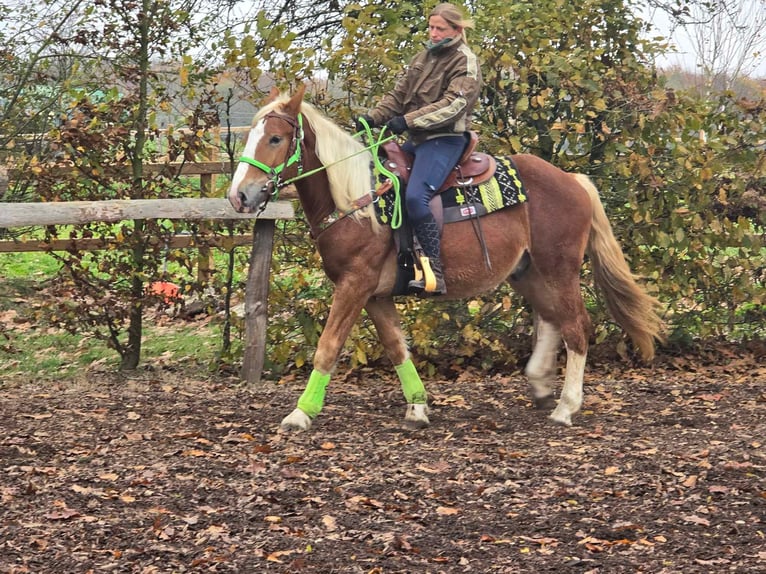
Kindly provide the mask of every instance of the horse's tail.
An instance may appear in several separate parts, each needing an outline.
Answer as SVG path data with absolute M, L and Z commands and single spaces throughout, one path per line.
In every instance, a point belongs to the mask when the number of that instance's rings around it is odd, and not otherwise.
M 664 327 L 662 319 L 658 314 L 660 304 L 658 300 L 646 293 L 637 282 L 626 261 L 620 246 L 615 237 L 596 188 L 589 178 L 582 174 L 575 174 L 576 180 L 587 192 L 590 197 L 592 206 L 592 222 L 587 251 L 592 263 L 592 271 L 596 285 L 605 296 L 607 308 L 615 320 L 626 332 L 632 340 L 643 358 L 648 361 L 654 357 L 655 349 L 655 339 L 662 341 Z

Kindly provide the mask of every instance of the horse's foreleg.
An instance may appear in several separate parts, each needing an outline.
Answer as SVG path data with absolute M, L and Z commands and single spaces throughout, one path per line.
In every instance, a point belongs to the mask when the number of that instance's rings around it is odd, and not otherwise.
M 402 363 L 395 366 L 395 369 L 400 381 L 402 390 L 407 402 L 407 408 L 405 416 L 405 421 L 410 425 L 419 428 L 423 428 L 430 425 L 430 421 L 428 417 L 429 409 L 427 402 L 427 394 L 424 386 L 410 357 Z
M 368 297 L 359 285 L 347 285 L 347 288 L 337 286 L 333 296 L 333 301 L 327 321 L 318 342 L 313 361 L 314 367 L 306 387 L 298 401 L 296 408 L 281 421 L 281 428 L 289 430 L 307 430 L 311 427 L 312 421 L 322 410 L 327 386 L 340 351 L 362 309 L 364 303 Z
M 536 312 L 535 317 L 535 342 L 532 355 L 529 360 L 525 369 L 525 373 L 532 388 L 534 407 L 540 409 L 553 409 L 556 405 L 554 396 L 553 383 L 556 377 L 556 356 L 561 343 L 561 335 L 559 330 L 554 324 L 544 320 Z
M 327 386 L 330 380 L 330 374 L 324 374 L 314 368 L 311 374 L 309 380 L 305 389 L 298 401 L 297 406 L 291 413 L 282 420 L 281 427 L 288 430 L 309 430 L 313 418 L 317 416 L 322 409 Z
M 428 416 L 427 393 L 410 356 L 401 327 L 400 319 L 392 299 L 371 299 L 365 307 L 369 316 L 376 328 L 378 336 L 389 358 L 394 365 L 407 403 L 407 410 L 405 416 L 405 421 L 412 426 L 423 427 L 430 425 Z

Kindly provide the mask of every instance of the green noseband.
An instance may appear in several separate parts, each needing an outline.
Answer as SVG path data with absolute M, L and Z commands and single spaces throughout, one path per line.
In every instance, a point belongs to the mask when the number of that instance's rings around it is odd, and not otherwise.
M 295 149 L 291 155 L 282 163 L 276 166 L 269 166 L 262 162 L 254 158 L 243 156 L 239 158 L 239 162 L 248 164 L 261 170 L 269 176 L 274 186 L 274 200 L 280 189 L 291 182 L 282 181 L 280 175 L 285 169 L 297 163 L 298 165 L 298 176 L 302 173 L 301 154 L 301 146 L 304 135 L 302 114 L 297 114 L 297 124 L 287 117 L 272 112 L 264 117 L 264 121 L 270 117 L 281 119 L 293 125 L 294 129 L 293 139 L 291 143 L 295 143 Z

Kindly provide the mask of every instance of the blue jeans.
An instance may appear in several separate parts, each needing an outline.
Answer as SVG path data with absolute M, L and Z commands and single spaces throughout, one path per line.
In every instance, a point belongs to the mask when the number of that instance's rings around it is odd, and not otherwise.
M 411 222 L 416 225 L 430 218 L 429 202 L 446 180 L 450 172 L 456 165 L 465 149 L 467 142 L 465 136 L 459 134 L 440 137 L 428 140 L 416 146 L 409 139 L 401 148 L 415 157 L 406 190 L 406 209 Z

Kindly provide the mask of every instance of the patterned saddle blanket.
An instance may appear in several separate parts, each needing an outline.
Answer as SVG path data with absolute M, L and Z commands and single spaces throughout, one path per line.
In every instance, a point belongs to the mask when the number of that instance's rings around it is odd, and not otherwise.
M 445 224 L 483 216 L 498 210 L 517 205 L 527 201 L 526 191 L 515 166 L 510 157 L 496 157 L 496 169 L 493 177 L 487 181 L 478 184 L 459 187 L 453 187 L 435 196 L 441 198 L 443 213 L 443 220 Z M 395 191 L 391 189 L 380 196 L 375 204 L 377 217 L 381 224 L 390 225 L 394 214 L 395 200 Z

